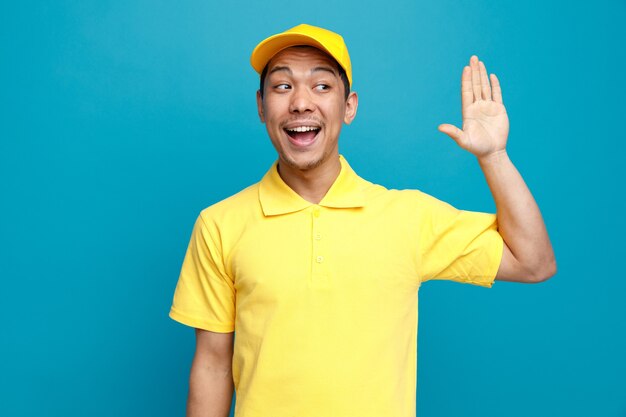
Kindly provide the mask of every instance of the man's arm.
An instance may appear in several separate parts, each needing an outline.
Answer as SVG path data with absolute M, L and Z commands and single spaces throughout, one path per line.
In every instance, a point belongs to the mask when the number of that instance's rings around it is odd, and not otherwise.
M 462 130 L 450 124 L 441 124 L 438 129 L 448 135 L 462 147 L 476 156 L 486 179 L 496 204 L 498 224 L 498 230 L 504 241 L 503 258 L 495 279 L 499 280 L 531 283 L 544 281 L 556 273 L 556 264 L 552 247 L 539 208 L 521 176 L 509 158 L 506 149 L 509 127 L 508 117 L 502 101 L 501 87 L 494 73 L 489 80 L 484 64 L 475 56 L 471 56 L 470 65 L 464 68 L 461 83 L 463 126 Z
M 234 333 L 218 333 L 204 330 L 196 329 L 196 349 L 190 373 L 189 391 L 187 407 L 187 417 L 225 417 L 229 415 L 234 387 L 232 373 L 233 339 Z

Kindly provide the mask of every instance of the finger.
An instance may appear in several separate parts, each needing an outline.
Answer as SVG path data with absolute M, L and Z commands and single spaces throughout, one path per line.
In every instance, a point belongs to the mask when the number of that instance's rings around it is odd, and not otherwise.
M 501 87 L 498 79 L 496 75 L 495 74 L 491 74 L 491 82 L 493 93 L 492 91 L 493 99 L 494 101 L 503 104 L 503 101 Z
M 482 99 L 487 100 L 492 100 L 492 93 L 485 65 L 481 60 L 479 63 L 480 77 L 481 81 Z
M 471 69 L 469 66 L 465 66 L 462 73 L 461 87 L 462 111 L 463 115 L 466 108 L 473 103 L 474 99 L 474 94 L 472 88 L 472 84 Z
M 456 126 L 449 124 L 442 124 L 438 126 L 438 130 L 452 138 L 455 142 L 461 146 L 463 139 L 464 132 Z
M 483 99 L 482 98 L 481 84 L 478 60 L 477 56 L 473 55 L 470 59 L 471 74 L 472 80 L 472 86 L 474 97 L 474 101 Z

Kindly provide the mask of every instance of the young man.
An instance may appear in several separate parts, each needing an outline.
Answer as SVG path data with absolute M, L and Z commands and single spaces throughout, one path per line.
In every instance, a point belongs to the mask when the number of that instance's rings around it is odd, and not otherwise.
M 228 416 L 234 385 L 237 391 L 235 417 L 415 417 L 417 313 L 417 295 L 420 284 L 430 279 L 446 279 L 490 287 L 495 279 L 522 282 L 541 282 L 556 273 L 554 254 L 539 210 L 526 185 L 506 154 L 508 121 L 497 76 L 488 77 L 484 64 L 473 55 L 462 74 L 463 129 L 445 124 L 438 128 L 477 157 L 496 203 L 497 215 L 461 211 L 416 190 L 392 191 L 358 177 L 337 149 L 342 124 L 350 124 L 356 115 L 359 98 L 350 89 L 352 78 L 350 59 L 342 37 L 332 32 L 308 25 L 301 25 L 262 41 L 252 53 L 251 64 L 261 75 L 261 86 L 257 94 L 258 113 L 279 156 L 262 181 L 202 211 L 196 222 L 176 290 L 170 317 L 196 329 L 197 343 L 190 379 L 188 416 Z

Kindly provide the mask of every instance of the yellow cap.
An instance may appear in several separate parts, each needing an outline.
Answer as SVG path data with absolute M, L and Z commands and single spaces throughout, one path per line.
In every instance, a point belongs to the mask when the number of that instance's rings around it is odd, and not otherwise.
M 347 47 L 342 37 L 338 34 L 322 28 L 305 24 L 301 24 L 281 33 L 269 37 L 259 43 L 253 51 L 250 60 L 252 66 L 257 73 L 261 74 L 265 66 L 275 54 L 284 49 L 292 46 L 301 45 L 307 45 L 315 47 L 324 51 L 334 58 L 345 71 L 350 85 L 352 84 L 352 72 L 350 59 Z

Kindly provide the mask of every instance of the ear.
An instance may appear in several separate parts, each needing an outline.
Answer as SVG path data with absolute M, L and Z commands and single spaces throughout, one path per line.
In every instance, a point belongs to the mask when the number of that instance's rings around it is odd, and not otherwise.
M 263 111 L 263 100 L 261 97 L 261 95 L 260 90 L 257 90 L 256 97 L 257 103 L 257 107 L 258 113 L 261 123 L 265 123 L 265 121 Z
M 356 92 L 350 92 L 348 97 L 346 101 L 346 107 L 344 117 L 344 123 L 348 125 L 351 123 L 356 116 L 358 105 L 358 97 Z

